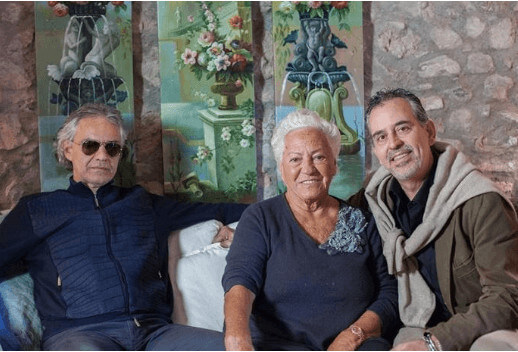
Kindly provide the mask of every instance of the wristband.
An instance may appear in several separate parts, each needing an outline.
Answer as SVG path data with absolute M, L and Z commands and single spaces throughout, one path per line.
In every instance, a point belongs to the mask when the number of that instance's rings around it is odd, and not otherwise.
M 424 332 L 423 337 L 424 340 L 429 351 L 437 351 L 439 350 L 435 344 L 431 337 L 432 336 L 430 332 Z

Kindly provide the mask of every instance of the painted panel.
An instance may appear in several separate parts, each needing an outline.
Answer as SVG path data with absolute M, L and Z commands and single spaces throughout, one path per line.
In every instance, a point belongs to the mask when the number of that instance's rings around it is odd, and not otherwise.
M 131 2 L 116 1 L 92 2 L 62 2 L 35 2 L 35 35 L 38 107 L 40 142 L 40 175 L 42 192 L 68 187 L 69 172 L 57 164 L 53 143 L 58 129 L 69 114 L 85 103 L 94 102 L 102 103 L 116 107 L 122 113 L 126 128 L 132 132 L 134 119 L 133 106 L 133 77 L 131 17 Z M 127 186 L 134 184 L 133 146 L 129 142 L 116 177 L 116 183 Z
M 341 131 L 342 146 L 338 161 L 339 171 L 331 183 L 330 193 L 340 198 L 346 198 L 356 192 L 361 186 L 364 177 L 365 153 L 363 111 L 363 51 L 362 6 L 361 2 L 334 1 L 330 2 L 311 1 L 307 2 L 284 2 L 272 2 L 275 69 L 275 88 L 276 122 L 280 122 L 288 113 L 296 109 L 305 107 L 318 112 L 322 118 L 335 123 Z M 284 192 L 285 186 L 279 181 L 279 192 Z
M 251 10 L 249 2 L 158 2 L 158 11 L 160 70 L 162 83 L 161 98 L 161 113 L 163 133 L 164 171 L 165 192 L 184 200 L 253 202 L 256 198 L 256 169 L 253 85 Z

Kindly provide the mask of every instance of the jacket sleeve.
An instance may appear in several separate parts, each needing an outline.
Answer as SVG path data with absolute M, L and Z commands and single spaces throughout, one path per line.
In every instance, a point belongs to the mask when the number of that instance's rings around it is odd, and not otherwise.
M 31 249 L 38 244 L 39 240 L 34 233 L 30 216 L 27 206 L 29 197 L 24 197 L 19 202 L 16 207 L 11 210 L 0 225 L 0 269 L 2 277 L 6 272 L 8 267 L 26 256 Z
M 195 202 L 191 203 L 185 202 L 180 202 L 166 196 L 151 195 L 154 209 L 158 219 L 158 222 L 163 230 L 172 231 L 188 227 L 197 223 L 213 219 L 220 221 L 224 224 L 228 224 L 239 220 L 241 215 L 248 205 L 247 204 L 227 203 L 207 203 Z
M 429 329 L 439 340 L 445 350 L 467 350 L 476 338 L 480 336 L 496 330 L 518 328 L 518 268 L 509 266 L 509 255 L 518 255 L 509 248 L 517 248 L 518 234 L 518 223 L 514 211 L 502 197 L 495 193 L 488 193 L 473 198 L 456 210 L 449 225 L 454 226 L 453 261 L 449 263 L 452 287 L 450 300 L 453 307 L 453 316 L 447 321 Z M 450 284 L 441 285 L 442 292 L 444 286 Z
M 376 313 L 380 318 L 382 322 L 382 335 L 391 340 L 394 336 L 401 324 L 399 316 L 397 298 L 398 300 L 397 281 L 393 275 L 389 275 L 385 258 L 383 254 L 381 240 L 373 217 L 370 218 L 367 230 L 368 236 L 372 252 L 372 271 L 377 283 L 378 289 L 378 294 L 375 301 L 367 309 Z

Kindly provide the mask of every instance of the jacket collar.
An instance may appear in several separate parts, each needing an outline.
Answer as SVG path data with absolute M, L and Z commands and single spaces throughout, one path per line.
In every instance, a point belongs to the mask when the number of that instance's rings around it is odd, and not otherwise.
M 106 184 L 100 187 L 97 191 L 96 196 L 99 201 L 106 205 L 111 204 L 118 197 L 119 193 L 119 187 L 113 186 L 113 179 Z M 89 198 L 94 196 L 93 192 L 88 186 L 81 182 L 75 182 L 71 176 L 68 191 L 73 194 L 85 198 Z

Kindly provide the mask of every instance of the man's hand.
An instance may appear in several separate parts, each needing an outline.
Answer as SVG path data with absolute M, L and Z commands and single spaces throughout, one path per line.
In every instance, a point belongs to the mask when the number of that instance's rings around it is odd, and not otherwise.
M 232 242 L 234 235 L 234 230 L 231 228 L 227 226 L 222 226 L 219 230 L 215 237 L 213 239 L 212 243 L 220 242 L 220 245 L 224 248 L 229 248 Z
M 428 348 L 424 340 L 420 339 L 421 340 L 416 340 L 405 342 L 393 347 L 392 350 L 397 351 L 428 351 Z

